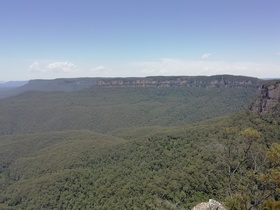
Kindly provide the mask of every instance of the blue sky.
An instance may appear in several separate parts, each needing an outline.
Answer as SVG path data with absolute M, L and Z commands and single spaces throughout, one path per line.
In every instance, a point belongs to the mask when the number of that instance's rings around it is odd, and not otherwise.
M 251 76 L 263 78 L 280 77 L 280 0 L 148 0 L 29 0 L 0 0 L 0 81 L 11 80 L 26 80 L 38 78 L 47 79 L 62 77 L 118 77 L 164 75 L 203 75 L 230 74 Z

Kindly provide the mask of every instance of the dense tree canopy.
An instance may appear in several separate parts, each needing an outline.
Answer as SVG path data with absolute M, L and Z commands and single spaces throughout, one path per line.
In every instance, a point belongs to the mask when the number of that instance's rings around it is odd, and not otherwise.
M 191 91 L 175 88 L 168 89 L 152 88 L 131 90 L 125 89 L 104 89 L 65 93 L 59 92 L 30 92 L 0 101 L 1 130 L 0 143 L 0 209 L 14 210 L 27 209 L 147 209 L 189 209 L 198 203 L 212 198 L 225 203 L 229 209 L 255 209 L 262 208 L 271 209 L 279 205 L 280 129 L 279 115 L 275 113 L 266 115 L 239 110 L 252 97 L 250 87 L 246 90 L 228 89 L 207 90 L 198 88 Z M 238 113 L 224 116 L 238 109 Z

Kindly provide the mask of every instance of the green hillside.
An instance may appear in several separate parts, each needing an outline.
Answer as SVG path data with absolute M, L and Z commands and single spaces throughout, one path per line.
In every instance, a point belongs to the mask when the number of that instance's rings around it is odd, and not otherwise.
M 278 205 L 280 184 L 279 179 L 280 155 L 280 114 L 277 84 L 273 89 L 263 86 L 269 93 L 260 92 L 268 98 L 264 99 L 261 94 L 252 107 L 259 107 L 262 102 L 262 110 L 269 110 L 264 113 L 245 110 L 256 96 L 256 87 L 217 87 L 213 88 L 201 87 L 109 87 L 105 87 L 98 87 L 72 92 L 49 92 L 31 91 L 0 101 L 0 125 L 1 130 L 0 141 L 0 209 L 12 210 L 59 209 L 165 209 L 190 209 L 198 203 L 212 198 L 225 203 L 229 209 L 255 209 Z
M 18 134 L 57 131 L 87 129 L 104 133 L 113 131 L 120 128 L 144 126 L 174 126 L 197 122 L 207 119 L 219 116 L 227 115 L 247 107 L 255 96 L 256 92 L 256 87 L 239 88 L 215 88 L 209 89 L 197 87 L 190 88 L 180 87 L 175 88 L 171 87 L 167 88 L 94 88 L 76 92 L 37 92 L 39 91 L 26 92 L 14 97 L 0 100 L 0 134 Z
M 1 137 L 1 156 L 6 159 L 2 166 L 1 181 L 2 191 L 1 195 L 3 208 L 20 209 L 167 209 L 168 205 L 173 210 L 176 203 L 178 207 L 187 209 L 199 202 L 211 198 L 223 200 L 227 190 L 227 180 L 226 157 L 223 149 L 230 145 L 236 161 L 240 159 L 238 152 L 244 147 L 246 138 L 240 134 L 249 127 L 261 133 L 261 137 L 254 143 L 252 152 L 257 152 L 260 158 L 274 141 L 279 143 L 280 135 L 279 124 L 271 124 L 265 120 L 253 114 L 242 114 L 210 121 L 201 124 L 170 128 L 162 130 L 153 128 L 147 136 L 145 129 L 136 130 L 130 134 L 130 141 L 124 140 L 118 137 L 95 134 L 88 131 L 72 131 L 60 133 L 38 134 L 10 137 L 12 136 Z M 248 170 L 252 167 L 248 161 L 242 168 Z M 238 177 L 245 176 L 243 171 Z M 9 150 L 16 151 L 13 155 Z M 228 129 L 233 131 L 228 133 Z

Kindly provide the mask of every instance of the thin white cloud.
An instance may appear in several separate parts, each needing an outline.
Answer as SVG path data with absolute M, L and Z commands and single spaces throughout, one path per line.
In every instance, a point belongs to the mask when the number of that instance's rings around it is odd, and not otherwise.
M 55 72 L 66 72 L 64 73 L 70 72 L 74 72 L 76 68 L 76 67 L 73 63 L 69 62 L 56 62 L 48 64 L 46 68 L 50 71 Z
M 40 63 L 36 61 L 29 66 L 29 70 L 32 72 L 43 73 L 73 73 L 77 71 L 77 69 L 76 65 L 70 62 L 57 62 L 49 63 L 43 62 L 43 64 Z
M 274 63 L 264 63 L 242 62 L 236 62 L 214 61 L 204 60 L 200 61 L 182 60 L 176 59 L 165 58 L 153 61 L 143 61 L 131 63 L 128 65 L 127 69 L 133 69 L 136 75 L 134 76 L 147 76 L 160 75 L 164 76 L 179 75 L 198 76 L 196 75 L 212 75 L 225 74 L 240 75 L 257 77 L 262 78 L 266 78 L 270 75 L 274 75 L 274 77 L 279 77 L 280 64 Z
M 37 62 L 32 63 L 29 67 L 30 72 L 31 71 L 38 72 L 42 72 L 42 70 L 40 64 Z
M 29 67 L 30 71 L 34 73 L 44 73 L 44 78 L 69 77 L 133 77 L 156 76 L 160 75 L 163 76 L 175 76 L 184 75 L 189 76 L 206 75 L 210 76 L 211 75 L 228 74 L 249 76 L 263 78 L 279 78 L 280 63 L 241 62 L 235 62 L 217 61 L 205 59 L 201 60 L 188 60 L 168 58 L 160 58 L 162 59 L 143 61 L 138 61 L 126 63 L 118 63 L 114 64 L 106 63 L 106 65 L 102 65 L 91 68 L 86 67 L 82 69 L 79 68 L 74 64 L 70 62 L 52 62 L 52 63 L 44 61 L 40 62 L 33 62 Z
M 91 70 L 94 72 L 101 72 L 105 70 L 106 68 L 103 66 L 99 66 L 94 68 Z
M 203 60 L 204 59 L 208 59 L 211 55 L 210 53 L 206 53 L 202 55 Z

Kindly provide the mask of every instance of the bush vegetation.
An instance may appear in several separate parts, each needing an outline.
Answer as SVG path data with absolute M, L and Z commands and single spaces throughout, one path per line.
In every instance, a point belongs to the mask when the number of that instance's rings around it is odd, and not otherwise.
M 15 210 L 26 209 L 30 210 L 41 209 L 189 209 L 198 203 L 212 198 L 225 202 L 229 209 L 253 209 L 262 207 L 268 209 L 279 204 L 279 166 L 280 122 L 278 114 L 262 115 L 241 110 L 253 95 L 253 89 L 228 89 L 210 90 L 195 88 L 191 91 L 177 88 L 109 89 L 91 89 L 84 91 L 67 93 L 63 92 L 29 92 L 0 101 L 1 113 L 0 158 L 0 209 Z M 229 114 L 238 110 L 236 114 Z

